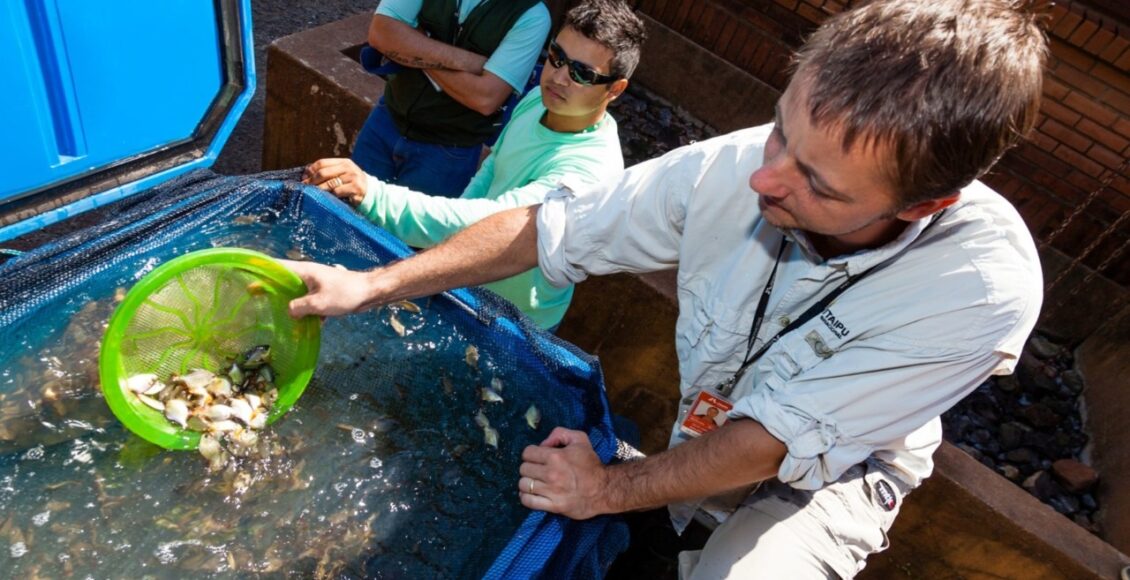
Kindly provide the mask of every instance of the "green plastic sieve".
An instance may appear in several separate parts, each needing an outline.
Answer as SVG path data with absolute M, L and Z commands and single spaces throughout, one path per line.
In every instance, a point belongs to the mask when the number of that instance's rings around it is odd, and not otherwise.
M 274 422 L 291 408 L 306 387 L 316 366 L 320 341 L 320 321 L 311 315 L 296 321 L 288 315 L 288 301 L 306 294 L 306 285 L 292 272 L 266 254 L 238 248 L 218 248 L 193 252 L 171 260 L 144 276 L 128 293 L 111 317 L 100 349 L 99 367 L 102 392 L 113 413 L 133 433 L 166 449 L 196 449 L 201 434 L 177 426 L 138 399 L 125 385 L 132 375 L 151 373 L 166 381 L 172 373 L 183 374 L 196 367 L 214 372 L 225 368 L 254 345 L 269 345 L 279 398 L 270 412 L 268 423 Z

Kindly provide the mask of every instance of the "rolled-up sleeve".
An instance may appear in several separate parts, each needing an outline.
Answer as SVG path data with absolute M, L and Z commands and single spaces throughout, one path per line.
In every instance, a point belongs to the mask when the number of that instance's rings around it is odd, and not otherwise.
M 758 362 L 760 384 L 736 401 L 730 417 L 755 419 L 788 448 L 778 472 L 778 479 L 800 489 L 817 489 L 839 478 L 847 469 L 920 428 L 943 413 L 987 379 L 1008 358 L 990 346 L 964 349 L 908 346 L 890 338 L 859 341 L 809 370 L 790 376 L 780 370 L 797 367 L 793 355 L 810 347 L 793 341 Z M 875 369 L 877 359 L 882 361 L 882 368 Z
M 660 158 L 639 164 L 625 171 L 617 181 L 594 185 L 579 184 L 566 178 L 546 196 L 537 218 L 539 264 L 544 275 L 552 284 L 561 286 L 581 281 L 589 275 L 600 275 L 618 272 L 646 272 L 677 267 L 687 205 L 693 193 L 697 175 L 709 162 L 701 152 L 677 150 Z

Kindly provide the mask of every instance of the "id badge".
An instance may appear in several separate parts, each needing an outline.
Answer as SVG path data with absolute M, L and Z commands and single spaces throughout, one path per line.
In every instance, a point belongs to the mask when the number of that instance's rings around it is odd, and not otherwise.
M 680 426 L 680 430 L 687 435 L 695 437 L 718 428 L 728 421 L 728 411 L 733 408 L 733 402 L 714 391 L 703 390 L 698 395 Z

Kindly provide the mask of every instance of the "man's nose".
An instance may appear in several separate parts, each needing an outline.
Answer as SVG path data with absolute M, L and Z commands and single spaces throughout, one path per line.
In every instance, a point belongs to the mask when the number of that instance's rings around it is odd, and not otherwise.
M 551 64 L 543 69 L 543 75 L 547 70 L 550 74 L 550 79 L 554 85 L 561 86 L 566 86 L 570 80 L 568 74 L 568 66 L 563 63 L 561 67 L 555 67 Z
M 778 155 L 777 159 L 767 159 L 764 165 L 752 173 L 749 180 L 750 187 L 758 194 L 776 198 L 782 198 L 788 195 L 790 190 L 782 157 Z

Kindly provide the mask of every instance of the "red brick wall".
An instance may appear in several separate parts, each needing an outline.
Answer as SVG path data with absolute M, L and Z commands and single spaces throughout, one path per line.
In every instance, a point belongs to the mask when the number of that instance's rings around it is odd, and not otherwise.
M 1051 47 L 1040 119 L 1029 141 L 1012 150 L 985 180 L 1013 200 L 1038 240 L 1077 258 L 1102 234 L 1130 211 L 1130 169 L 1124 163 L 1130 155 L 1130 28 L 1125 8 L 1111 8 L 1101 0 L 1059 2 L 1051 8 L 1047 25 Z M 829 15 L 840 12 L 852 3 L 838 0 L 637 0 L 636 5 L 643 12 L 774 87 L 784 89 L 790 52 L 804 36 Z M 1092 267 L 1104 266 L 1100 273 L 1124 286 L 1130 286 L 1130 219 L 1125 217 L 1111 235 L 1091 249 L 1084 263 Z M 1062 231 L 1056 231 L 1094 191 L 1103 189 Z M 1115 260 L 1107 258 L 1122 251 Z

